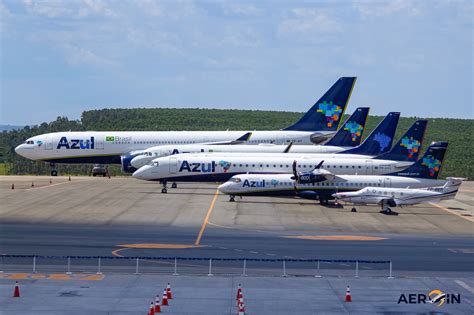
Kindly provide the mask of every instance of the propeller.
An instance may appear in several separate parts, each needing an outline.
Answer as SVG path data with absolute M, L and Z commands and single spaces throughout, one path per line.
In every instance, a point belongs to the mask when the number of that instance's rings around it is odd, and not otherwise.
M 295 181 L 298 181 L 298 176 L 296 168 L 297 164 L 297 162 L 298 161 L 294 160 L 292 166 L 293 173 Z

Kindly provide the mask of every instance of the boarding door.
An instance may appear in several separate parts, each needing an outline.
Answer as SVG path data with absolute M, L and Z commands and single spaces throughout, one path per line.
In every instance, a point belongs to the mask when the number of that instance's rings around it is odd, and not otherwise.
M 103 150 L 104 148 L 104 137 L 102 136 L 97 136 L 99 135 L 95 136 L 94 143 L 95 141 L 94 146 L 95 149 Z
M 45 150 L 52 150 L 53 148 L 53 140 L 51 136 L 47 136 L 46 139 L 45 144 L 44 146 Z
M 369 160 L 367 160 L 366 163 L 366 175 L 373 175 L 373 161 Z
M 392 186 L 391 179 L 387 177 L 385 178 L 384 179 L 384 187 L 389 188 Z
M 169 170 L 171 174 L 175 174 L 177 171 L 177 162 L 178 164 L 177 158 L 170 158 Z

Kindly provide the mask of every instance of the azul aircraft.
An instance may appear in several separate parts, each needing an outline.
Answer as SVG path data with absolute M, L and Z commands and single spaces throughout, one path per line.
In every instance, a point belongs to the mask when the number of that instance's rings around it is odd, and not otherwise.
M 86 131 L 84 132 L 57 132 L 34 136 L 15 148 L 16 152 L 23 157 L 34 160 L 50 162 L 54 167 L 54 163 L 91 163 L 114 164 L 126 164 L 137 154 L 135 153 L 157 145 L 207 143 L 231 141 L 244 135 L 247 131 L 137 131 L 130 132 L 116 131 Z M 273 131 L 252 131 L 252 139 L 248 144 L 270 143 L 281 144 L 316 144 L 325 141 L 335 133 L 343 116 L 355 82 L 356 77 L 343 77 L 337 80 L 332 87 L 294 124 L 281 130 Z M 53 170 L 51 175 L 57 175 L 57 171 Z
M 169 145 L 156 146 L 145 150 L 132 159 L 130 163 L 133 168 L 138 169 L 157 158 L 176 154 L 189 153 L 228 152 L 253 153 L 283 153 L 287 152 L 296 153 L 334 153 L 342 151 L 360 144 L 363 132 L 369 111 L 369 107 L 360 107 L 350 116 L 344 124 L 328 142 L 322 145 L 300 145 L 296 146 L 288 145 L 263 144 L 259 145 L 236 145 L 234 143 L 229 145 L 209 144 L 203 143 L 199 144 Z
M 332 195 L 336 200 L 339 200 L 351 203 L 355 205 L 368 205 L 373 204 L 380 205 L 382 209 L 381 212 L 386 214 L 395 213 L 388 207 L 393 207 L 423 203 L 434 202 L 438 202 L 442 200 L 454 199 L 463 180 L 464 179 L 448 177 L 446 182 L 443 186 L 437 187 L 431 187 L 419 189 L 405 188 L 367 187 L 354 192 L 339 192 Z M 352 212 L 356 212 L 356 207 L 352 207 Z
M 389 152 L 373 157 L 360 157 L 355 154 L 313 154 L 275 153 L 271 154 L 265 153 L 248 153 L 244 155 L 240 153 L 216 153 L 182 154 L 154 159 L 152 163 L 144 166 L 135 172 L 133 176 L 138 179 L 161 181 L 164 185 L 162 192 L 166 193 L 166 181 L 189 181 L 193 182 L 226 181 L 234 175 L 244 173 L 264 174 L 269 173 L 278 174 L 291 173 L 293 167 L 302 172 L 309 172 L 314 171 L 316 166 L 325 161 L 323 168 L 317 172 L 326 171 L 339 175 L 357 174 L 362 175 L 378 175 L 390 173 L 406 167 L 416 161 L 419 153 L 414 153 L 403 144 L 408 135 L 414 136 L 422 144 L 425 127 L 419 129 L 417 125 L 427 121 L 417 121 Z M 374 141 L 370 135 L 363 143 L 370 149 L 374 147 L 367 140 Z
M 230 201 L 234 201 L 234 196 L 295 196 L 308 199 L 319 199 L 322 204 L 327 204 L 329 199 L 334 199 L 335 194 L 357 191 L 367 187 L 384 188 L 421 188 L 443 186 L 446 182 L 442 180 L 437 180 L 447 148 L 447 142 L 433 142 L 421 160 L 402 170 L 382 175 L 339 175 L 330 169 L 325 170 L 320 167 L 327 161 L 321 162 L 313 172 L 298 172 L 294 162 L 293 173 L 281 174 L 242 174 L 233 176 L 230 180 L 218 187 L 221 192 L 231 196 Z

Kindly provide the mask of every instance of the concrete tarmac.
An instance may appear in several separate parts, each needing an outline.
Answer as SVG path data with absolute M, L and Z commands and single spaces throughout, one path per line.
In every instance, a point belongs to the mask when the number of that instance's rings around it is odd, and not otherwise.
M 379 213 L 379 207 L 358 207 L 358 213 L 350 213 L 350 207 L 323 207 L 310 200 L 250 197 L 230 203 L 228 197 L 216 193 L 217 184 L 179 184 L 178 189 L 169 189 L 167 194 L 161 194 L 158 183 L 138 181 L 132 178 L 103 178 L 73 177 L 70 182 L 67 177 L 0 176 L 0 254 L 135 256 L 156 256 L 254 258 L 295 258 L 392 260 L 395 271 L 407 274 L 429 272 L 458 272 L 469 274 L 473 272 L 474 255 L 473 232 L 474 186 L 472 182 L 463 183 L 456 200 L 443 202 L 438 205 L 421 205 L 397 209 L 399 216 L 387 216 Z M 345 266 L 331 266 L 339 269 Z

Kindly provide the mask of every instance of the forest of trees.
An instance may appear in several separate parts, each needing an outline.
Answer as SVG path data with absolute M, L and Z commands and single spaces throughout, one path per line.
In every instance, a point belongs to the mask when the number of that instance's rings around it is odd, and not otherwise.
M 65 117 L 59 117 L 53 122 L 0 133 L 0 161 L 3 171 L 9 174 L 49 174 L 49 167 L 46 163 L 30 161 L 19 156 L 14 152 L 14 148 L 29 137 L 48 132 L 93 130 L 97 131 L 114 130 L 126 131 L 130 130 L 154 130 L 159 131 L 170 130 L 277 130 L 286 127 L 301 117 L 303 113 L 289 112 L 240 110 L 206 109 L 139 108 L 134 109 L 108 109 L 84 111 L 80 121 L 70 120 Z M 474 121 L 467 119 L 451 119 L 438 118 L 429 120 L 427 132 L 425 137 L 424 150 L 431 141 L 449 141 L 449 146 L 446 161 L 443 167 L 441 177 L 455 176 L 473 179 L 474 175 L 472 154 L 473 150 Z M 59 169 L 61 174 L 88 174 L 92 165 L 61 165 Z M 397 134 L 397 138 L 401 136 L 418 117 L 400 118 Z M 383 116 L 369 116 L 364 137 L 382 120 Z M 116 166 L 110 168 L 112 174 L 120 174 L 120 167 Z

